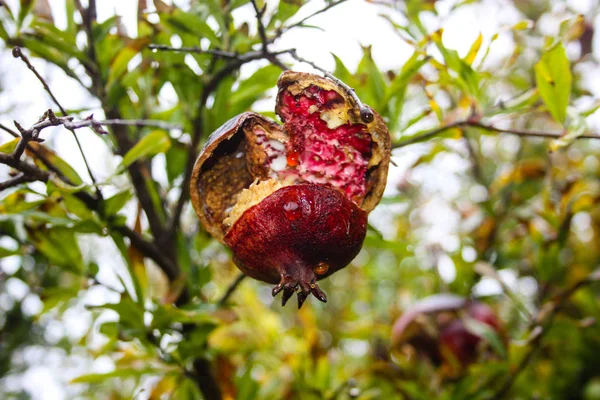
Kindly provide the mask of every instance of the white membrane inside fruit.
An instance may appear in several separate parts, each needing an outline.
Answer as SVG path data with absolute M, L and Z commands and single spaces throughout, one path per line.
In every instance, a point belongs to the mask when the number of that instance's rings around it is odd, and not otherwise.
M 222 223 L 227 226 L 232 226 L 243 213 L 247 209 L 261 202 L 266 197 L 275 191 L 285 186 L 287 186 L 286 181 L 280 181 L 276 179 L 270 179 L 266 181 L 259 181 L 257 178 L 247 189 L 243 189 L 238 195 L 238 199 L 235 205 L 231 210 L 227 218 Z
M 366 175 L 372 154 L 372 140 L 366 125 L 349 123 L 347 104 L 340 94 L 332 90 L 324 90 L 315 86 L 311 86 L 298 93 L 284 92 L 280 99 L 280 114 L 286 122 L 285 127 L 290 137 L 287 147 L 288 168 L 278 175 L 293 176 L 299 181 L 326 184 L 339 190 L 359 205 L 366 194 Z
M 266 162 L 267 166 L 271 171 L 270 177 L 277 178 L 279 173 L 285 170 L 287 166 L 286 151 L 286 145 L 280 141 L 275 139 L 269 138 L 263 127 L 257 125 L 252 129 L 256 139 L 256 144 L 260 146 L 264 151 L 267 157 Z

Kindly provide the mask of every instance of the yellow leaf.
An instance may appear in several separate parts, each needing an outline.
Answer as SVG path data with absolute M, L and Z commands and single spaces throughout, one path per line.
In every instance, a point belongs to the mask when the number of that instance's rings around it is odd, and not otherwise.
M 129 245 L 128 254 L 134 282 L 139 288 L 139 294 L 136 286 L 136 293 L 142 297 L 142 299 L 138 299 L 138 301 L 142 300 L 147 294 L 146 289 L 148 286 L 148 281 L 146 273 L 145 261 L 144 256 L 141 251 L 132 245 Z M 141 217 L 142 209 L 140 205 L 138 205 L 138 211 L 135 223 L 134 230 L 137 234 L 142 234 L 141 223 Z
M 472 45 L 467 55 L 464 60 L 468 65 L 472 65 L 480 49 L 482 44 L 483 38 L 482 34 L 480 33 L 477 38 Z
M 529 20 L 523 20 L 519 22 L 512 26 L 512 30 L 523 30 L 530 29 L 534 26 L 533 21 Z

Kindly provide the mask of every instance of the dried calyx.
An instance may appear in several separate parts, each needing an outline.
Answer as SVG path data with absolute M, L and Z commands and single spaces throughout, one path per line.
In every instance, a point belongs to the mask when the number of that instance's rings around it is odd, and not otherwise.
M 380 116 L 369 108 L 358 103 L 335 82 L 316 75 L 286 71 L 279 79 L 276 111 L 284 125 L 280 125 L 255 113 L 245 113 L 231 119 L 211 135 L 196 162 L 190 188 L 193 205 L 204 227 L 218 240 L 231 248 L 236 265 L 247 275 L 259 280 L 274 284 L 273 295 L 283 292 L 283 304 L 297 291 L 299 307 L 310 293 L 323 302 L 327 298 L 315 282 L 346 266 L 360 250 L 366 231 L 367 214 L 378 204 L 384 190 L 390 155 L 390 141 L 388 132 Z

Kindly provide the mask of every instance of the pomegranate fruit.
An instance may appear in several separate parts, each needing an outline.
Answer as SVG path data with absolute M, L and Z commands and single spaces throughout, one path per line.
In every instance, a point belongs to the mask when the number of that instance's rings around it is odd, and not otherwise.
M 394 348 L 399 349 L 408 346 L 419 354 L 431 360 L 434 364 L 443 366 L 447 375 L 456 377 L 483 352 L 487 352 L 488 344 L 481 328 L 489 329 L 499 335 L 503 339 L 504 335 L 502 325 L 492 309 L 484 303 L 468 300 L 458 296 L 446 294 L 439 294 L 423 299 L 412 307 L 397 320 L 392 330 L 392 343 Z
M 367 215 L 379 203 L 385 187 L 390 156 L 390 137 L 382 118 L 367 106 L 360 104 L 335 81 L 312 74 L 287 71 L 279 77 L 276 110 L 284 125 L 280 125 L 256 113 L 248 112 L 232 118 L 211 135 L 195 163 L 190 188 L 192 203 L 201 223 L 210 234 L 232 250 L 234 263 L 248 276 L 274 285 L 273 296 L 281 292 L 284 306 L 294 292 L 298 292 L 298 308 L 312 294 L 324 303 L 327 298 L 316 282 L 347 266 L 360 250 L 366 233 Z

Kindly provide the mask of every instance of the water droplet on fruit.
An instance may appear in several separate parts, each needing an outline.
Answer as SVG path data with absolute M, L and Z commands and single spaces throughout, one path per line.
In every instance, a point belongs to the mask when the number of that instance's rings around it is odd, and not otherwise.
M 287 163 L 290 167 L 294 167 L 298 165 L 299 161 L 299 154 L 297 151 L 293 150 L 291 150 L 287 155 Z
M 302 210 L 296 202 L 288 202 L 283 206 L 285 213 L 286 217 L 291 220 L 295 220 L 299 218 L 302 214 Z
M 323 262 L 319 262 L 315 267 L 313 270 L 314 273 L 318 275 L 322 275 L 326 273 L 328 271 L 329 267 L 329 266 L 327 263 Z

